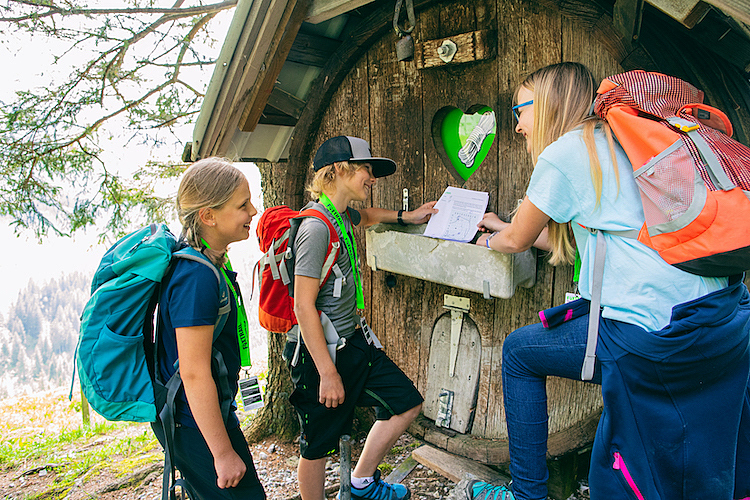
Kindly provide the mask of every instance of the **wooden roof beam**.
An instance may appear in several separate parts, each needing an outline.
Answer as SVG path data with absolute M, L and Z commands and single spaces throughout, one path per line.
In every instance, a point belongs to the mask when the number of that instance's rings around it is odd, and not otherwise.
M 267 104 L 279 111 L 294 118 L 295 120 L 299 118 L 305 105 L 305 101 L 300 99 L 276 85 L 270 95 Z
M 679 22 L 690 29 L 692 28 L 703 19 L 712 6 L 701 0 L 647 0 L 647 2 Z
M 193 159 L 214 155 L 226 155 L 237 128 L 246 122 L 245 116 L 250 108 L 262 112 L 291 44 L 309 8 L 309 0 L 241 0 L 240 5 L 244 10 L 235 12 L 230 31 L 236 39 L 231 47 L 226 45 L 222 48 L 223 64 L 215 70 L 208 92 L 215 94 L 215 105 L 208 107 L 204 117 L 205 102 L 198 120 L 191 155 Z
M 295 39 L 286 61 L 298 63 L 309 66 L 322 67 L 327 63 L 330 57 L 337 49 L 340 44 L 338 40 L 326 37 L 299 32 Z
M 279 24 L 285 29 L 279 29 L 273 34 L 273 38 L 268 51 L 263 58 L 255 61 L 260 64 L 260 69 L 251 85 L 246 84 L 247 91 L 241 95 L 245 103 L 244 110 L 239 120 L 238 127 L 243 131 L 253 131 L 258 123 L 267 102 L 272 92 L 278 76 L 290 50 L 308 9 L 308 2 L 304 0 L 295 1 L 290 0 L 287 4 L 283 19 Z M 225 135 L 225 141 L 230 141 L 231 137 Z
M 736 20 L 750 26 L 750 0 L 706 0 L 707 3 L 715 7 L 727 15 L 730 16 Z
M 306 21 L 315 24 L 325 21 L 370 3 L 375 0 L 312 0 Z

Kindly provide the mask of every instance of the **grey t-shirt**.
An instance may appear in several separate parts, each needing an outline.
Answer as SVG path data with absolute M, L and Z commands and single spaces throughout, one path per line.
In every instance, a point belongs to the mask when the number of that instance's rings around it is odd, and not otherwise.
M 335 262 L 345 277 L 339 297 L 334 297 L 335 275 L 333 271 L 318 293 L 316 304 L 317 309 L 324 312 L 330 319 L 341 337 L 351 337 L 359 319 L 356 313 L 355 282 L 350 261 L 340 229 L 334 218 L 322 204 L 313 201 L 304 208 L 314 208 L 326 215 L 336 230 L 341 244 L 339 253 Z M 320 279 L 329 243 L 329 231 L 324 222 L 312 217 L 302 220 L 293 245 L 295 263 L 294 272 L 295 276 L 303 276 Z M 354 225 L 358 225 L 362 218 L 356 210 L 348 208 Z M 353 232 L 349 217 L 342 213 L 345 226 L 351 237 Z

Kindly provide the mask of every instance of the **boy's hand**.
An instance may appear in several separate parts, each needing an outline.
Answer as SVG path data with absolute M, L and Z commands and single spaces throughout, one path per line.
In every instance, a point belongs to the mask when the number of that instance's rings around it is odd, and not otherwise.
M 402 217 L 404 221 L 410 224 L 421 224 L 427 222 L 433 214 L 438 213 L 438 210 L 433 208 L 437 201 L 432 201 L 424 204 L 415 210 L 403 213 Z
M 335 408 L 344 402 L 345 398 L 345 392 L 342 380 L 338 372 L 326 376 L 321 375 L 320 379 L 319 396 L 319 402 L 329 408 Z

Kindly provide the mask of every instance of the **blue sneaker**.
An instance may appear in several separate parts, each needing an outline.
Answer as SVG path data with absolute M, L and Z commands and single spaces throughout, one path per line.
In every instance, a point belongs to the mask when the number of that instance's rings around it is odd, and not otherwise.
M 473 481 L 468 481 L 464 487 L 464 492 L 467 498 L 471 500 L 515 500 L 513 493 L 507 485 L 501 485 L 497 486 L 477 480 L 471 480 Z
M 351 495 L 352 499 L 383 500 L 408 500 L 411 496 L 410 491 L 407 487 L 401 484 L 390 484 L 381 480 L 381 471 L 376 469 L 372 483 L 361 489 L 352 486 L 351 491 Z

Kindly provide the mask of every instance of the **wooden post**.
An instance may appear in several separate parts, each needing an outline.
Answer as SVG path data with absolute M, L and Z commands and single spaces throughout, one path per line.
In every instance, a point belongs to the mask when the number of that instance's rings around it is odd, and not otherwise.
M 340 439 L 340 464 L 339 468 L 340 476 L 340 485 L 339 496 L 340 500 L 351 500 L 351 443 L 349 435 L 342 435 Z
M 90 424 L 90 416 L 89 405 L 85 394 L 81 390 L 81 408 L 83 423 L 87 428 Z

